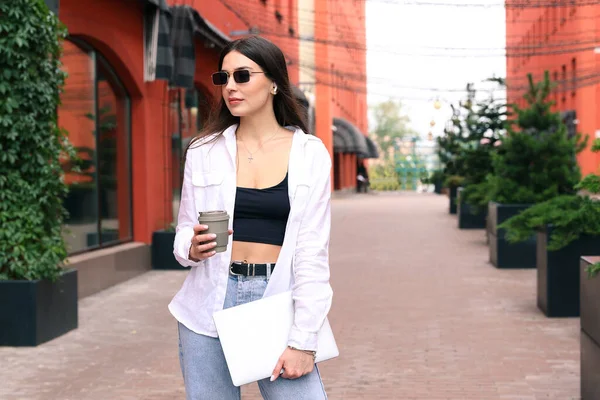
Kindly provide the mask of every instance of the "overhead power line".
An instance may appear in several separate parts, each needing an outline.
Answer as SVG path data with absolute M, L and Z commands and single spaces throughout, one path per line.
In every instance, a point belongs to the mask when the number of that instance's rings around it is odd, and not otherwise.
M 331 44 L 330 41 L 312 39 L 296 37 L 291 37 L 288 35 L 284 35 L 277 32 L 262 32 L 263 34 L 277 37 L 278 36 L 284 37 L 288 39 L 305 40 L 317 42 L 322 42 L 326 44 Z M 564 49 L 546 52 L 548 54 L 557 54 L 583 51 L 595 48 L 595 47 L 591 47 Z M 250 28 L 251 25 L 244 16 L 234 9 L 224 0 L 220 0 L 225 6 L 227 8 L 235 14 Z M 353 78 L 365 83 L 368 78 L 365 74 L 355 74 L 343 73 L 344 78 Z M 320 68 L 320 72 L 338 76 L 342 74 L 338 71 L 334 71 Z M 307 69 L 312 69 L 315 71 L 319 71 L 318 67 L 307 65 L 300 65 L 301 68 Z M 527 53 L 519 56 L 540 55 L 543 52 L 534 52 L 532 53 Z M 357 49 L 358 50 L 366 51 L 367 49 L 365 45 Z M 455 90 L 451 89 L 443 91 L 451 91 L 462 92 L 462 90 Z M 440 91 L 433 88 L 428 88 L 433 91 Z M 366 93 L 366 85 L 363 84 L 364 89 Z M 346 42 L 344 47 L 348 47 Z M 294 60 L 298 65 L 298 61 Z M 350 90 L 354 90 L 357 88 L 353 88 Z M 580 80 L 586 78 L 579 78 Z
M 569 43 L 532 46 L 523 46 L 515 48 L 509 48 L 509 50 L 503 53 L 491 54 L 455 54 L 451 53 L 447 54 L 433 53 L 416 53 L 393 51 L 385 51 L 386 53 L 404 56 L 435 57 L 477 58 L 496 57 L 510 57 L 514 58 L 535 56 L 540 55 L 550 55 L 581 52 L 582 51 L 593 50 L 598 46 L 594 45 L 585 47 L 574 47 L 574 45 L 582 45 L 580 41 L 567 42 Z M 364 46 L 354 43 L 297 36 L 292 36 L 276 32 L 263 30 L 259 33 L 271 36 L 330 45 L 331 46 L 366 51 L 373 51 L 368 46 Z M 528 51 L 518 51 L 520 50 L 555 48 L 555 47 L 565 47 L 556 50 Z M 443 48 L 441 47 L 436 50 L 453 52 L 458 48 Z M 598 38 L 591 41 L 584 42 L 583 44 L 594 43 L 598 43 Z
M 542 43 L 534 45 L 513 45 L 504 47 L 490 48 L 444 47 L 434 46 L 420 46 L 420 48 L 444 52 L 448 52 L 451 54 L 429 53 L 421 53 L 397 51 L 393 51 L 386 48 L 369 47 L 365 44 L 340 40 L 335 40 L 317 39 L 313 37 L 304 37 L 297 35 L 289 35 L 289 33 L 284 33 L 258 28 L 261 34 L 288 39 L 292 39 L 304 42 L 310 42 L 326 44 L 335 47 L 358 50 L 369 51 L 377 51 L 395 55 L 406 56 L 435 57 L 454 57 L 461 58 L 468 57 L 473 58 L 496 57 L 528 57 L 538 55 L 549 55 L 589 50 L 586 48 L 581 48 L 581 44 L 596 44 L 600 39 L 594 38 L 583 41 L 578 40 L 546 43 Z M 239 11 L 235 10 L 236 15 L 242 19 L 245 20 Z M 229 9 L 234 10 L 228 3 L 222 1 Z M 457 51 L 466 52 L 476 52 L 474 53 L 463 53 L 453 54 Z M 488 53 L 490 50 L 499 52 L 495 54 Z M 567 48 L 567 46 L 580 46 L 576 47 Z M 542 51 L 531 51 L 538 49 Z M 248 25 L 252 24 L 246 21 Z
M 236 0 L 235 5 L 242 5 L 246 8 L 252 7 L 255 11 L 264 12 L 268 6 L 267 4 L 259 4 L 254 0 Z M 596 16 L 591 15 L 585 16 L 581 16 L 570 16 L 568 21 L 574 21 L 596 19 Z M 334 17 L 347 17 L 352 16 L 347 12 L 339 12 L 334 10 L 330 10 L 327 15 Z M 539 21 L 539 19 L 524 19 L 520 18 L 515 21 L 507 21 L 507 23 L 515 24 L 516 23 L 535 23 Z M 315 12 L 314 8 L 308 8 L 294 7 L 294 11 L 298 11 L 300 13 L 309 13 L 314 14 Z M 561 22 L 563 17 L 557 17 L 555 18 L 550 18 L 544 19 L 544 21 L 555 22 Z M 343 0 L 350 4 L 350 2 L 354 3 L 355 1 L 364 3 L 366 0 Z M 569 0 L 567 5 L 562 7 L 573 7 L 573 1 Z M 375 0 L 367 0 L 367 2 L 373 2 L 371 3 L 382 2 Z M 489 8 L 488 4 L 482 4 L 481 7 L 485 8 Z M 391 3 L 400 6 L 405 5 L 392 2 Z M 559 6 L 547 6 L 550 8 L 555 8 Z M 458 7 L 462 6 L 459 4 L 454 4 Z M 543 8 L 535 6 L 531 8 Z M 600 5 L 600 0 L 596 2 Z M 527 7 L 518 7 L 522 9 Z M 281 8 L 282 11 L 285 8 Z M 428 4 L 422 3 L 424 5 Z
M 528 9 L 529 8 L 564 8 L 590 6 L 600 4 L 599 0 L 559 0 L 555 1 L 541 0 L 535 1 L 531 0 L 523 1 L 492 2 L 476 3 L 472 2 L 466 3 L 459 3 L 437 2 L 428 1 L 406 0 L 355 0 L 368 3 L 382 3 L 409 6 L 431 6 L 456 7 L 492 8 L 496 7 L 501 8 Z

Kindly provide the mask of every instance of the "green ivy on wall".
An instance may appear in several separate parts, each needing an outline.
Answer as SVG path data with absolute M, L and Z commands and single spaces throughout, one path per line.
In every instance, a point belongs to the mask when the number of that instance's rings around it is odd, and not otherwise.
M 67 192 L 60 161 L 74 155 L 65 133 L 57 127 L 57 115 L 65 74 L 61 69 L 60 58 L 66 31 L 55 15 L 49 11 L 43 0 L 13 0 L 0 3 L 0 136 L 0 276 L 0 280 L 11 279 L 15 280 L 56 279 L 61 272 L 67 255 L 65 243 L 60 232 L 65 214 L 63 200 Z

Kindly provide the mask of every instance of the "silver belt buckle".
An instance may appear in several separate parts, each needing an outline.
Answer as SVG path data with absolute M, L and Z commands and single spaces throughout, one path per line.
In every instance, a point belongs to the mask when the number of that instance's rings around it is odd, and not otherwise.
M 233 272 L 232 267 L 233 269 L 233 262 L 230 266 L 229 270 L 232 275 L 237 276 L 243 276 L 243 274 L 240 274 Z

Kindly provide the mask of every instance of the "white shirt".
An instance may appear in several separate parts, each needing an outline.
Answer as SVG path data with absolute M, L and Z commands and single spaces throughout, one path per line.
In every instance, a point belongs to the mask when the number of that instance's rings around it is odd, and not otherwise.
M 330 274 L 329 258 L 331 179 L 331 157 L 321 140 L 293 127 L 286 128 L 294 131 L 288 167 L 288 191 L 291 208 L 286 227 L 284 241 L 274 270 L 267 285 L 264 297 L 292 290 L 295 309 L 295 318 L 287 344 L 305 350 L 317 350 L 317 335 L 331 307 L 332 291 L 329 281 Z M 212 317 L 213 313 L 222 309 L 224 303 L 231 259 L 232 242 L 230 238 L 227 250 L 203 261 L 195 262 L 188 259 L 194 225 L 198 224 L 198 213 L 202 211 L 225 210 L 230 216 L 229 227 L 232 228 L 237 184 L 236 163 L 236 133 L 237 125 L 233 125 L 214 141 L 210 141 L 215 135 L 207 137 L 202 145 L 195 144 L 188 150 L 185 165 L 178 222 L 174 244 L 174 255 L 181 265 L 192 267 L 182 286 L 169 305 L 169 310 L 177 320 L 196 333 L 214 337 L 218 336 Z

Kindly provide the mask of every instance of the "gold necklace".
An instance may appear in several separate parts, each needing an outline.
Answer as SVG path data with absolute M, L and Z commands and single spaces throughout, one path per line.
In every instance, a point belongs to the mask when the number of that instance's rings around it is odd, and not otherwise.
M 261 149 L 263 145 L 276 136 L 277 132 L 276 130 L 275 132 L 270 138 L 263 142 L 259 144 L 259 147 L 253 152 L 250 151 L 245 143 L 241 137 L 239 137 L 239 139 L 242 143 L 249 154 L 248 158 L 248 162 L 250 163 L 252 162 L 254 158 L 253 155 Z

